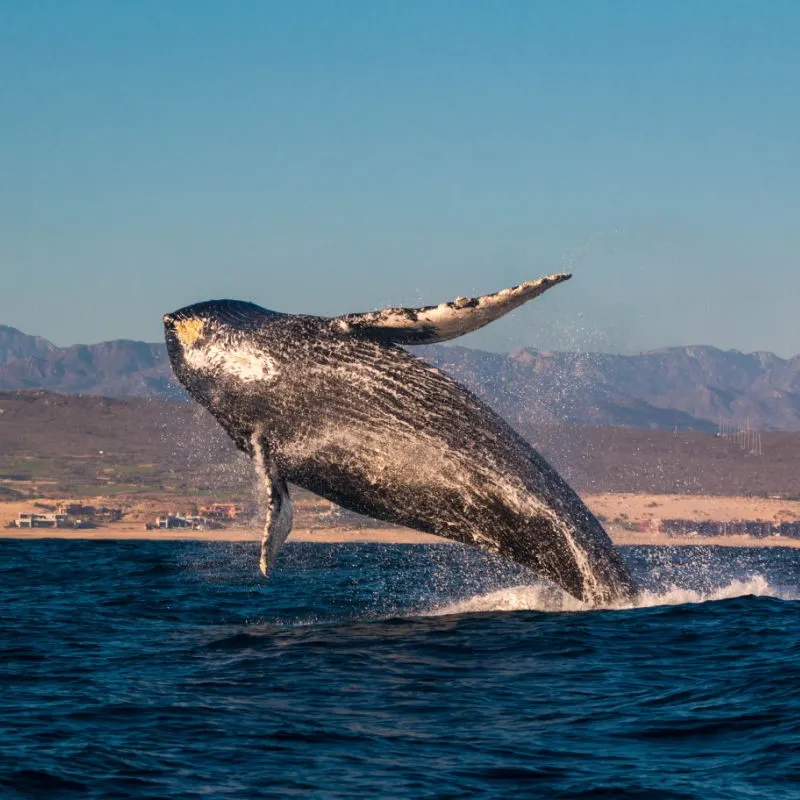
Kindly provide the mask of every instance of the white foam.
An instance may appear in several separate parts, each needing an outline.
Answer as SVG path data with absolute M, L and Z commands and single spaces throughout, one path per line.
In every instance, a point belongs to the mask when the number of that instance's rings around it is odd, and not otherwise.
M 644 591 L 631 603 L 616 607 L 623 608 L 636 608 L 706 602 L 731 599 L 746 596 L 771 597 L 786 600 L 796 600 L 800 598 L 797 593 L 786 589 L 772 586 L 763 576 L 756 574 L 745 579 L 732 581 L 726 585 L 705 591 L 674 586 L 659 592 L 652 592 Z
M 629 609 L 711 602 L 746 596 L 773 597 L 785 600 L 799 600 L 800 594 L 773 586 L 761 575 L 754 575 L 742 580 L 734 580 L 726 585 L 708 591 L 672 586 L 661 591 L 643 591 L 631 602 L 602 606 L 594 606 L 581 602 L 554 586 L 542 584 L 516 586 L 471 597 L 463 600 L 429 609 L 425 614 L 432 616 L 531 610 L 549 612 L 567 612 Z
M 553 612 L 566 611 L 579 611 L 588 610 L 588 606 L 555 586 L 536 584 L 513 587 L 475 596 L 459 601 L 430 609 L 426 614 L 434 616 L 505 611 L 519 611 L 532 610 Z

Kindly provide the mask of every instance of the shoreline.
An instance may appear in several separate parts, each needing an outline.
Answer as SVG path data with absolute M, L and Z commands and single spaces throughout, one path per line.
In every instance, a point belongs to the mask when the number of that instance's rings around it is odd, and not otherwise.
M 261 531 L 253 528 L 234 528 L 206 531 L 182 530 L 148 531 L 135 526 L 121 524 L 89 529 L 0 529 L 0 539 L 32 540 L 45 539 L 84 540 L 165 541 L 260 542 Z M 800 540 L 783 537 L 758 538 L 745 535 L 735 535 L 708 537 L 702 536 L 667 536 L 662 534 L 632 532 L 609 527 L 609 534 L 615 546 L 716 546 L 745 548 L 760 547 L 779 547 L 800 548 Z M 451 540 L 403 528 L 348 528 L 340 527 L 299 529 L 292 532 L 287 540 L 296 542 L 337 543 L 355 542 L 397 544 L 456 544 Z
M 601 521 L 616 546 L 670 546 L 783 547 L 800 548 L 800 538 L 773 536 L 763 538 L 742 534 L 703 536 L 687 534 L 669 535 L 657 531 L 660 520 L 677 518 L 695 521 L 736 521 L 745 520 L 777 524 L 783 522 L 800 523 L 800 500 L 770 497 L 635 494 L 631 493 L 584 494 L 583 499 Z M 132 504 L 115 500 L 125 507 L 126 518 L 90 529 L 50 528 L 0 528 L 0 539 L 39 539 L 48 538 L 94 540 L 193 541 L 261 541 L 260 526 L 245 523 L 218 530 L 145 530 L 144 523 L 162 513 L 165 506 L 174 508 L 189 504 L 188 500 L 177 498 L 155 502 Z M 324 513 L 325 503 L 306 500 L 297 505 L 296 526 L 288 539 L 298 542 L 370 542 L 403 544 L 454 543 L 449 540 L 404 528 L 388 526 L 379 522 L 339 520 L 339 524 L 331 524 Z M 0 527 L 35 507 L 30 501 L 0 501 Z M 110 498 L 96 497 L 79 499 L 90 505 L 106 504 Z

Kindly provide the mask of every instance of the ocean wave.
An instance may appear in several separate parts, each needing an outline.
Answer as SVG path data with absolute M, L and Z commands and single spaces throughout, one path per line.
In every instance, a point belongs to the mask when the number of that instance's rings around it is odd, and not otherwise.
M 716 800 L 737 796 L 795 798 L 800 769 L 800 602 L 800 551 L 779 548 L 626 548 L 622 555 L 644 591 L 628 609 L 585 613 L 584 605 L 520 568 L 456 546 L 287 545 L 281 564 L 265 583 L 258 572 L 251 545 L 159 541 L 126 543 L 122 566 L 91 542 L 5 540 L 0 547 L 0 798 L 214 797 L 223 800 L 268 796 L 380 797 L 659 797 Z M 41 564 L 53 564 L 57 579 L 42 580 Z
M 789 601 L 800 600 L 797 592 L 787 588 L 772 585 L 764 576 L 756 574 L 743 579 L 737 579 L 716 588 L 703 590 L 673 585 L 662 589 L 641 591 L 632 601 L 601 606 L 589 605 L 578 600 L 555 586 L 543 584 L 521 585 L 483 593 L 428 609 L 424 615 L 437 616 L 497 612 L 532 611 L 553 612 L 574 612 L 622 610 L 704 603 L 749 596 L 768 597 Z

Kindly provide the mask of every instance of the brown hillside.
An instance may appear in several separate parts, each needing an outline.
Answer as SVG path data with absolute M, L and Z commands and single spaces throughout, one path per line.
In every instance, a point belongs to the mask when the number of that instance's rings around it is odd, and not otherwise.
M 253 480 L 249 460 L 238 452 L 210 416 L 197 405 L 138 399 L 123 400 L 36 392 L 0 393 L 0 499 L 30 496 L 85 496 L 114 493 L 237 496 L 250 492 Z M 632 492 L 727 495 L 800 496 L 800 433 L 762 433 L 763 456 L 752 455 L 735 443 L 703 432 L 673 432 L 624 428 L 596 428 L 556 426 L 538 428 L 520 425 L 520 429 L 581 492 Z

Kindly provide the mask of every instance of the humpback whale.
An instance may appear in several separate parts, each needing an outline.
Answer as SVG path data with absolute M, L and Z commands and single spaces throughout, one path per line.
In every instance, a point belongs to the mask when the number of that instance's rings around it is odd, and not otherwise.
M 347 509 L 378 519 L 465 543 L 524 565 L 583 601 L 597 605 L 620 600 L 635 593 L 634 584 L 601 524 L 553 467 L 505 421 L 467 389 L 407 350 L 406 346 L 447 341 L 480 328 L 571 277 L 562 272 L 491 294 L 419 308 L 395 308 L 331 317 L 278 313 L 241 300 L 202 301 L 164 316 L 165 338 L 174 373 L 190 394 L 216 418 L 240 450 L 252 457 L 267 494 L 267 516 L 261 543 L 260 570 L 266 576 L 292 527 L 289 483 L 303 487 Z

